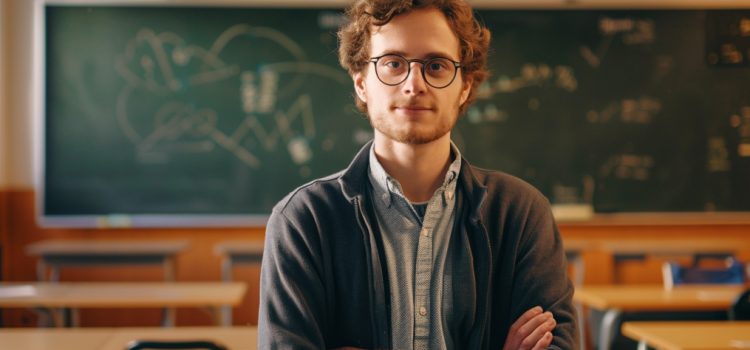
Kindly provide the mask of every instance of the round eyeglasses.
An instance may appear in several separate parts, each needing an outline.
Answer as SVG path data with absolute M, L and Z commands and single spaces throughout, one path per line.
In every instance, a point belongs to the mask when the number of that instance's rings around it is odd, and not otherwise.
M 408 59 L 400 55 L 394 54 L 388 54 L 370 58 L 369 62 L 374 63 L 376 75 L 383 84 L 391 86 L 397 85 L 405 81 L 411 72 L 411 63 L 416 62 L 422 65 L 421 71 L 422 76 L 426 83 L 434 88 L 445 88 L 453 82 L 461 65 L 460 63 L 447 58 L 437 57 L 422 60 L 420 59 Z

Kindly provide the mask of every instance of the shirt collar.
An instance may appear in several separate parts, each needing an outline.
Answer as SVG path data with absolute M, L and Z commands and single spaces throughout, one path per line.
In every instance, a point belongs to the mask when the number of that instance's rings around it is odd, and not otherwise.
M 375 154 L 374 145 L 370 148 L 369 155 L 369 169 L 368 176 L 373 187 L 375 189 L 374 194 L 387 206 L 391 206 L 392 196 L 395 195 L 400 196 L 406 200 L 399 182 L 388 174 L 382 166 Z M 441 187 L 446 190 L 443 196 L 445 200 L 452 200 L 455 192 L 456 180 L 461 169 L 462 157 L 456 145 L 451 141 L 450 145 L 452 154 L 454 159 L 449 166 L 446 172 L 444 181 Z

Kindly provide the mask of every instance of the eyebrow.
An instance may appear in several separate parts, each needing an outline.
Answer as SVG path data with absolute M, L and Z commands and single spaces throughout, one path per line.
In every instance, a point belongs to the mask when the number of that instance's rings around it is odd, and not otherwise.
M 459 60 L 452 58 L 450 54 L 449 56 L 447 53 L 441 52 L 430 52 L 420 58 L 421 59 L 438 58 L 436 57 L 443 58 L 447 58 L 454 61 L 459 61 Z M 402 56 L 406 58 L 408 56 L 405 51 L 393 50 L 387 50 L 376 56 L 381 56 L 390 54 L 394 54 Z

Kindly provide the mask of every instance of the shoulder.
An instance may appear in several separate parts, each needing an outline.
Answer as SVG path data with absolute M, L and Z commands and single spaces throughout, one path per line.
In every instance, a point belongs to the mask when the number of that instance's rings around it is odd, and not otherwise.
M 272 215 L 276 215 L 281 214 L 285 216 L 295 215 L 301 212 L 313 212 L 315 208 L 319 208 L 341 202 L 346 201 L 339 181 L 344 172 L 343 170 L 336 173 L 320 178 L 311 181 L 296 188 L 279 201 L 273 208 Z
M 515 176 L 501 171 L 485 169 L 470 165 L 470 169 L 475 179 L 479 184 L 487 189 L 487 194 L 490 200 L 500 200 L 506 202 L 517 203 L 525 203 L 531 205 L 549 205 L 547 198 L 536 188 L 527 182 Z

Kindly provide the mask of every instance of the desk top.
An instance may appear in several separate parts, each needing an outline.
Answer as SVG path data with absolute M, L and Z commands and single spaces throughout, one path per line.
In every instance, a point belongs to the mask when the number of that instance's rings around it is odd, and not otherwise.
M 704 311 L 723 310 L 728 308 L 736 297 L 745 289 L 743 285 L 696 285 L 675 287 L 671 290 L 665 290 L 662 285 L 610 285 L 606 286 L 584 286 L 575 288 L 574 300 L 587 306 L 602 310 L 611 309 L 617 309 L 623 311 Z
M 641 254 L 664 255 L 686 255 L 718 253 L 735 253 L 746 248 L 750 247 L 750 240 L 720 239 L 697 239 L 681 240 L 653 239 L 640 239 L 638 240 L 605 240 L 599 243 L 599 247 L 604 250 L 609 251 L 615 254 Z
M 0 344 L 4 344 L 2 348 L 32 350 L 123 350 L 129 342 L 136 339 L 159 340 L 210 340 L 218 342 L 233 350 L 255 350 L 257 345 L 257 329 L 253 327 L 187 327 L 165 328 L 128 328 L 77 328 L 61 329 L 39 328 L 0 328 Z
M 750 322 L 736 322 L 720 321 L 700 322 L 680 321 L 678 322 L 627 322 L 623 324 L 622 331 L 624 335 L 637 340 L 645 340 L 649 346 L 661 350 L 723 350 L 750 349 Z
M 564 238 L 563 243 L 564 250 L 568 253 L 578 253 L 585 250 L 590 250 L 598 248 L 598 244 L 591 240 L 586 239 Z
M 128 240 L 47 240 L 29 244 L 25 249 L 28 254 L 41 256 L 50 255 L 149 255 L 157 254 L 164 255 L 173 255 L 183 251 L 189 246 L 189 242 L 185 240 L 163 241 L 150 241 L 142 240 L 138 241 Z
M 264 247 L 264 240 L 256 240 L 254 241 L 226 241 L 216 244 L 214 248 L 214 252 L 218 255 L 239 255 L 237 254 L 246 255 L 255 255 L 259 256 L 262 255 Z
M 74 307 L 89 308 L 112 307 L 161 307 L 204 306 L 239 305 L 246 291 L 246 284 L 241 282 L 93 282 L 67 282 L 63 283 L 0 283 L 0 307 L 33 307 L 37 306 L 52 307 Z

